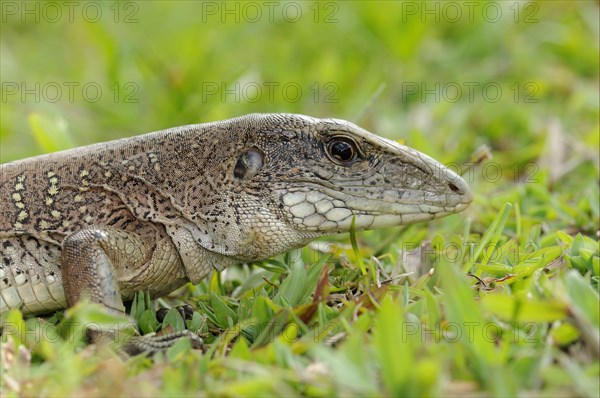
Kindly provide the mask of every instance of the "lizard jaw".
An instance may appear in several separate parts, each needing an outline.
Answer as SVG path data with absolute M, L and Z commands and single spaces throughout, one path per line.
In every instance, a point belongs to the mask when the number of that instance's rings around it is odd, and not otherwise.
M 349 232 L 354 217 L 356 230 L 360 230 L 411 224 L 417 222 L 435 219 L 464 211 L 470 204 L 472 200 L 472 195 L 464 182 L 459 178 L 463 183 L 459 194 L 437 194 L 433 192 L 396 190 L 379 191 L 371 187 L 362 190 L 363 196 L 352 195 L 320 186 L 310 191 L 300 190 L 283 194 L 281 198 L 284 208 L 289 215 L 293 224 L 302 230 L 327 234 Z

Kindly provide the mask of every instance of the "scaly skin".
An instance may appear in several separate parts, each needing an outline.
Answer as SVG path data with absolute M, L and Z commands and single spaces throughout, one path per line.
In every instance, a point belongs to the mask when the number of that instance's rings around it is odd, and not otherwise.
M 434 219 L 464 210 L 472 200 L 468 187 L 461 178 L 433 159 L 415 150 L 376 136 L 346 121 L 287 114 L 254 114 L 220 122 L 179 127 L 136 137 L 74 149 L 0 165 L 0 313 L 20 306 L 26 315 L 46 313 L 72 305 L 83 295 L 118 311 L 123 310 L 122 299 L 131 299 L 135 291 L 147 290 L 155 297 L 168 293 L 189 281 L 196 284 L 213 270 L 220 270 L 232 264 L 264 259 L 303 245 L 316 237 L 349 231 L 354 216 L 357 230 L 378 228 Z

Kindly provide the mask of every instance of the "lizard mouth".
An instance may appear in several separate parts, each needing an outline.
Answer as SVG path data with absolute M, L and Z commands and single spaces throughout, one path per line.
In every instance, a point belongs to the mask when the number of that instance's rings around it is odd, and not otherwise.
M 298 190 L 281 194 L 281 200 L 292 222 L 303 230 L 328 233 L 349 232 L 353 218 L 356 230 L 360 230 L 409 224 L 422 221 L 428 221 L 464 211 L 472 201 L 473 197 L 465 182 L 460 177 L 452 183 L 455 188 L 444 192 L 398 189 L 385 189 L 381 187 L 345 187 L 343 191 L 333 189 L 323 184 L 312 183 L 310 191 L 306 189 L 307 182 L 298 185 Z

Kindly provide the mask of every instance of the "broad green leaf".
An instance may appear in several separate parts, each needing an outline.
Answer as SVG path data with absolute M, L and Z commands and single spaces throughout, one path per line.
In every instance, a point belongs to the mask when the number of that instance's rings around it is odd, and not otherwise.
M 427 326 L 432 330 L 436 328 L 440 323 L 440 313 L 439 306 L 434 295 L 432 294 L 430 290 L 426 288 L 424 291 L 425 293 L 425 297 L 427 305 Z
M 363 261 L 362 256 L 358 247 L 355 230 L 355 216 L 353 216 L 350 229 L 350 238 L 352 247 L 355 257 L 358 262 L 362 275 L 366 275 L 367 273 L 366 268 Z
M 284 279 L 279 288 L 279 290 L 273 300 L 276 304 L 294 306 L 300 304 L 301 299 L 306 296 L 307 280 L 307 272 L 302 261 L 294 261 L 291 265 L 291 273 Z
M 575 327 L 569 323 L 564 322 L 566 323 L 562 323 L 551 331 L 551 336 L 555 343 L 561 346 L 565 346 L 572 343 L 577 340 L 580 336 L 579 330 Z
M 163 321 L 163 328 L 169 325 L 173 327 L 177 331 L 181 331 L 185 330 L 185 324 L 184 320 L 179 312 L 176 308 L 171 308 L 167 313 Z
M 248 361 L 252 359 L 252 355 L 245 338 L 239 338 L 234 344 L 229 355 L 232 358 L 244 360 Z
M 502 319 L 506 321 L 531 322 L 551 322 L 563 319 L 567 316 L 567 305 L 560 301 L 542 300 L 520 300 L 516 297 L 512 295 L 500 294 L 489 294 L 481 297 L 481 304 L 483 308 Z
M 188 321 L 187 320 L 188 329 L 193 332 L 195 332 L 199 331 L 203 324 L 204 323 L 201 314 L 196 311 L 194 311 L 192 315 L 192 319 Z
M 157 331 L 160 325 L 158 321 L 154 312 L 146 308 L 141 314 L 138 319 L 138 323 L 143 334 L 145 334 Z
M 237 323 L 238 317 L 236 312 L 228 306 L 226 302 L 218 295 L 211 292 L 210 296 L 211 300 L 211 305 L 214 311 L 214 313 L 218 321 L 219 326 L 223 328 L 227 328 L 236 323 Z

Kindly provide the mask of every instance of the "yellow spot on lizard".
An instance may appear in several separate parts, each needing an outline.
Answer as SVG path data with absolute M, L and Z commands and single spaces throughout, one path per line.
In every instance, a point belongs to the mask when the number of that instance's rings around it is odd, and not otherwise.
M 59 191 L 58 187 L 55 185 L 51 185 L 49 189 L 48 190 L 49 195 L 53 195 L 52 196 L 56 195 Z

